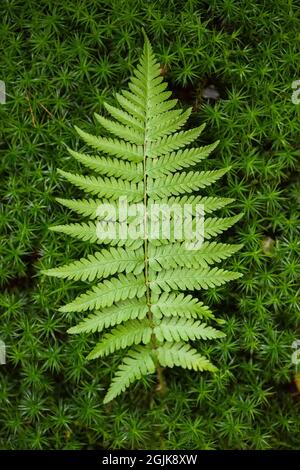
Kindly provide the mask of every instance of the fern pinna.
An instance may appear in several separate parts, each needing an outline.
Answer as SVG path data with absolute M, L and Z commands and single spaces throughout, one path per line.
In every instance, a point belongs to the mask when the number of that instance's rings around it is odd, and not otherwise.
M 143 203 L 147 209 L 157 202 L 175 203 L 180 206 L 202 204 L 206 215 L 229 204 L 233 199 L 218 197 L 207 197 L 192 193 L 211 184 L 222 176 L 226 170 L 203 171 L 185 171 L 208 156 L 219 142 L 201 147 L 185 147 L 197 139 L 205 125 L 189 130 L 179 130 L 186 122 L 192 110 L 175 109 L 177 99 L 170 99 L 171 94 L 160 73 L 160 66 L 156 61 L 149 41 L 146 37 L 142 57 L 129 82 L 129 90 L 115 95 L 120 107 L 105 104 L 105 108 L 114 120 L 95 115 L 102 126 L 117 138 L 96 137 L 77 128 L 77 132 L 86 144 L 97 151 L 97 155 L 79 153 L 69 149 L 70 154 L 83 165 L 101 176 L 83 176 L 59 170 L 64 178 L 87 193 L 97 197 L 80 200 L 57 199 L 61 204 L 87 218 L 86 222 L 55 226 L 51 229 L 98 245 L 98 250 L 89 256 L 60 267 L 44 271 L 48 275 L 73 280 L 98 281 L 92 288 L 61 308 L 61 312 L 79 312 L 94 310 L 83 321 L 68 330 L 72 334 L 108 331 L 102 334 L 101 340 L 89 354 L 88 359 L 100 358 L 121 349 L 127 350 L 104 399 L 106 404 L 142 376 L 156 372 L 163 387 L 162 368 L 179 366 L 197 371 L 215 371 L 216 367 L 189 345 L 188 340 L 221 338 L 224 334 L 205 323 L 214 316 L 201 301 L 191 295 L 192 291 L 221 285 L 228 281 L 238 278 L 241 274 L 209 266 L 231 256 L 241 246 L 207 241 L 233 225 L 241 216 L 220 218 L 207 216 L 204 223 L 204 241 L 198 250 L 188 250 L 182 238 L 152 239 L 146 235 L 134 240 L 130 238 L 105 239 L 97 236 L 98 206 L 104 202 L 115 204 L 120 197 L 125 197 L 132 203 Z

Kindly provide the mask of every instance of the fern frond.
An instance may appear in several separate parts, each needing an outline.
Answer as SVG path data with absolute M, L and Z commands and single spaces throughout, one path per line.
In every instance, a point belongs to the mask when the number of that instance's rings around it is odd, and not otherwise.
M 188 108 L 186 111 L 182 112 L 177 116 L 173 117 L 174 118 L 165 116 L 163 120 L 162 117 L 155 126 L 151 121 L 148 127 L 150 127 L 149 136 L 150 140 L 157 139 L 175 132 L 186 123 L 187 120 L 191 113 L 192 108 Z M 171 113 L 172 111 L 168 112 Z
M 92 243 L 105 244 L 109 244 L 113 245 L 131 247 L 131 249 L 136 249 L 143 245 L 143 240 L 137 239 L 125 239 L 120 238 L 116 239 L 100 237 L 98 231 L 97 226 L 98 225 L 90 221 L 87 223 L 78 223 L 62 225 L 54 226 L 48 228 L 52 231 L 62 233 L 78 239 Z
M 160 74 L 158 65 L 155 61 L 152 55 L 152 67 L 154 67 L 154 75 L 149 82 L 148 75 L 145 74 L 145 69 L 139 70 L 134 71 L 134 75 L 130 78 L 129 83 L 129 87 L 131 91 L 142 97 L 145 97 L 147 91 L 149 97 L 153 97 L 161 93 L 167 89 L 168 84 L 165 82 L 163 82 L 163 78 Z M 146 60 L 145 67 L 148 67 L 149 63 L 149 56 Z
M 204 213 L 207 214 L 211 213 L 226 206 L 231 203 L 235 200 L 231 198 L 211 197 L 204 197 L 206 196 L 201 197 L 195 196 L 197 197 L 190 197 L 191 202 L 192 206 L 194 206 L 198 204 L 203 204 L 204 208 Z M 189 200 L 188 198 L 187 201 Z
M 149 106 L 149 112 L 158 115 L 163 115 L 167 112 L 171 110 L 175 107 L 178 102 L 178 100 L 177 99 L 173 99 L 168 101 L 167 101 L 158 105 Z M 151 157 L 153 155 L 152 153 Z
M 176 196 L 172 196 L 169 198 L 162 198 L 159 203 L 165 204 L 169 204 L 170 206 L 175 205 L 179 205 L 183 207 L 185 205 L 190 205 L 193 209 L 198 205 L 203 205 L 205 214 L 211 213 L 217 210 L 226 206 L 235 200 L 231 198 L 210 197 L 189 195 Z M 154 201 L 155 205 L 158 201 Z
M 149 120 L 150 134 L 150 136 L 152 131 L 153 133 L 155 129 L 159 129 L 165 125 L 169 125 L 175 120 L 182 116 L 183 112 L 181 109 L 172 109 L 174 110 L 166 111 L 165 113 L 157 115 L 153 113 L 153 115 L 149 116 Z M 156 138 L 156 133 L 155 136 Z
M 137 104 L 133 103 L 125 97 L 118 93 L 116 93 L 116 98 L 121 107 L 128 113 L 132 115 L 132 117 L 143 122 L 145 121 L 145 112 L 142 110 L 140 105 L 135 105 Z
M 144 114 L 146 110 L 146 107 L 145 96 L 142 98 L 139 96 L 127 90 L 122 90 L 121 92 L 122 96 L 126 98 L 128 102 L 135 106 Z
M 182 110 L 176 107 L 178 100 L 171 97 L 148 39 L 146 38 L 141 58 L 128 84 L 128 90 L 121 90 L 116 94 L 117 106 L 104 103 L 109 118 L 95 113 L 95 118 L 111 136 L 107 137 L 96 136 L 74 127 L 85 144 L 94 150 L 93 154 L 77 152 L 68 148 L 69 154 L 93 173 L 90 177 L 58 170 L 66 180 L 92 196 L 77 200 L 57 198 L 59 203 L 78 214 L 89 219 L 85 222 L 54 226 L 50 230 L 96 245 L 96 250 L 81 259 L 44 271 L 46 275 L 91 283 L 86 292 L 80 294 L 74 300 L 60 308 L 61 312 L 88 312 L 87 316 L 69 330 L 70 334 L 105 332 L 88 356 L 88 360 L 103 357 L 121 349 L 129 348 L 112 381 L 104 400 L 106 404 L 144 375 L 155 373 L 155 368 L 166 367 L 179 366 L 197 371 L 216 372 L 216 366 L 185 342 L 199 339 L 203 341 L 221 338 L 225 335 L 207 323 L 216 318 L 209 308 L 188 292 L 216 287 L 239 278 L 241 274 L 213 266 L 237 252 L 242 246 L 205 240 L 200 246 L 191 245 L 200 216 L 204 211 L 204 239 L 209 240 L 232 226 L 242 215 L 220 218 L 206 216 L 232 203 L 232 198 L 191 194 L 212 184 L 224 175 L 230 168 L 193 171 L 192 167 L 208 157 L 219 141 L 199 147 L 186 147 L 199 138 L 206 124 L 188 130 L 183 128 L 193 109 Z M 160 204 L 162 213 L 170 212 L 170 232 L 157 239 L 144 229 L 154 228 L 148 214 Z M 180 223 L 174 208 L 181 209 L 184 228 L 182 237 L 174 233 L 174 228 Z M 133 213 L 120 206 L 122 196 L 139 214 L 135 221 Z M 134 232 L 130 231 L 140 225 L 140 205 L 143 209 L 141 229 Z M 123 237 L 124 219 L 129 236 Z
M 81 240 L 86 241 L 93 243 L 97 242 L 99 239 L 97 235 L 97 228 L 94 223 L 89 221 L 88 223 L 76 223 L 72 224 L 60 225 L 50 227 L 51 231 L 62 233 Z

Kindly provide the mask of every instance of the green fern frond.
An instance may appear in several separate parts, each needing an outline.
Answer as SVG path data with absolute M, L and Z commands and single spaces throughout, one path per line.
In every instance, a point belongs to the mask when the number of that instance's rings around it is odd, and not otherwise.
M 179 109 L 174 109 L 176 110 L 167 111 L 162 114 L 154 115 L 149 117 L 149 126 L 154 133 L 157 128 L 159 130 L 166 125 L 170 125 L 170 124 L 184 114 L 183 110 Z M 189 108 L 184 112 L 193 111 L 191 110 L 193 109 Z M 156 135 L 155 133 L 154 138 Z
M 240 220 L 243 215 L 244 214 L 239 214 L 237 215 L 232 217 L 218 218 L 217 217 L 213 218 L 207 218 L 204 222 L 204 238 L 209 239 L 213 236 L 219 235 L 220 234 L 231 227 L 237 222 Z
M 152 107 L 150 104 L 149 107 L 149 112 L 154 113 L 158 116 L 161 116 L 162 119 L 167 111 L 168 112 L 174 108 L 177 105 L 178 101 L 177 99 L 173 99 L 158 105 L 153 104 Z M 151 126 L 151 121 L 149 121 L 149 126 Z M 147 155 L 153 157 L 153 152 L 152 155 Z
M 54 226 L 50 227 L 51 231 L 62 233 L 81 240 L 86 241 L 90 243 L 107 244 L 130 247 L 132 249 L 136 249 L 143 245 L 143 240 L 139 240 L 123 239 L 122 238 L 118 239 L 104 238 L 106 237 L 100 238 L 99 236 L 96 223 L 90 221 L 87 223 L 78 223 L 62 225 Z
M 212 197 L 189 195 L 184 195 L 182 196 L 173 196 L 169 198 L 162 198 L 160 202 L 164 204 L 169 203 L 170 206 L 175 205 L 179 205 L 183 207 L 185 205 L 190 205 L 193 209 L 198 205 L 203 205 L 205 214 L 211 213 L 226 206 L 235 200 L 231 198 Z
M 178 99 L 173 99 L 160 72 L 160 65 L 156 60 L 149 40 L 145 37 L 143 54 L 129 81 L 128 88 L 116 94 L 117 106 L 104 103 L 109 118 L 95 114 L 96 120 L 112 137 L 97 136 L 75 127 L 83 142 L 94 151 L 92 155 L 68 149 L 72 157 L 95 175 L 73 174 L 63 170 L 58 171 L 66 180 L 88 194 L 87 199 L 74 199 L 56 198 L 61 205 L 88 219 L 82 222 L 51 227 L 53 231 L 96 245 L 95 251 L 84 258 L 44 271 L 48 275 L 75 281 L 79 280 L 92 283 L 88 290 L 60 308 L 61 312 L 89 312 L 79 323 L 67 330 L 71 334 L 103 333 L 88 356 L 88 360 L 102 357 L 121 349 L 126 351 L 123 361 L 118 368 L 104 399 L 106 404 L 144 375 L 152 374 L 161 367 L 181 367 L 198 371 L 216 371 L 216 367 L 186 342 L 200 339 L 204 341 L 223 338 L 224 334 L 208 324 L 216 316 L 191 292 L 215 287 L 239 278 L 241 274 L 213 266 L 237 252 L 242 246 L 206 240 L 194 250 L 188 248 L 185 239 L 179 239 L 171 234 L 159 239 L 151 238 L 147 232 L 151 210 L 158 204 L 183 208 L 189 207 L 190 215 L 200 204 L 204 209 L 204 239 L 209 240 L 229 228 L 240 219 L 241 215 L 220 218 L 206 216 L 230 204 L 234 199 L 224 197 L 200 195 L 197 191 L 211 185 L 225 174 L 230 168 L 196 171 L 191 168 L 209 156 L 219 142 L 197 147 L 186 147 L 200 137 L 206 124 L 187 130 L 183 128 L 193 109 L 177 109 Z M 120 237 L 120 229 L 135 216 L 123 210 L 117 215 L 120 198 L 126 198 L 131 209 L 143 205 L 141 229 L 137 237 L 130 232 L 126 237 Z M 195 218 L 185 217 L 184 222 L 189 230 L 195 229 Z M 114 237 L 99 232 L 99 227 L 116 229 Z M 110 205 L 113 215 L 98 212 L 103 204 Z M 179 222 L 171 215 L 171 229 Z
M 91 242 L 89 243 L 94 243 L 99 241 L 97 234 L 97 227 L 95 223 L 89 221 L 88 223 L 76 223 L 72 224 L 60 225 L 50 227 L 51 231 L 62 233 L 81 240 Z

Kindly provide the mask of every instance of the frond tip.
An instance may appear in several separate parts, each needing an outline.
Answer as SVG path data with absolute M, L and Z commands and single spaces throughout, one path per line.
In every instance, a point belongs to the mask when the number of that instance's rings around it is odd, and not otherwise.
M 161 367 L 180 367 L 198 372 L 215 372 L 217 367 L 188 343 L 192 341 L 222 340 L 224 334 L 208 323 L 216 319 L 210 309 L 199 300 L 193 291 L 214 288 L 239 278 L 241 274 L 214 265 L 222 262 L 241 249 L 241 245 L 233 245 L 209 240 L 232 227 L 242 215 L 227 217 L 205 217 L 232 203 L 230 198 L 198 194 L 226 174 L 231 168 L 218 168 L 206 171 L 198 167 L 217 147 L 218 141 L 205 145 L 194 145 L 206 128 L 204 123 L 193 129 L 183 128 L 193 109 L 177 109 L 177 100 L 172 98 L 161 72 L 146 34 L 142 56 L 128 84 L 128 89 L 116 94 L 117 107 L 104 103 L 108 116 L 94 115 L 97 121 L 111 136 L 98 136 L 74 127 L 88 150 L 78 151 L 67 148 L 70 155 L 92 175 L 58 170 L 62 177 L 88 195 L 79 199 L 56 198 L 58 202 L 85 219 L 70 224 L 53 226 L 51 230 L 86 243 L 93 252 L 67 264 L 42 271 L 47 275 L 88 284 L 89 288 L 59 310 L 64 313 L 89 313 L 67 332 L 71 334 L 96 334 L 101 336 L 86 359 L 97 359 L 122 350 L 124 355 L 103 401 L 108 403 L 127 389 L 133 382 L 157 370 L 161 388 L 163 383 Z M 186 229 L 190 232 L 196 224 L 183 214 L 184 236 L 180 238 L 171 236 L 151 238 L 145 230 L 149 213 L 158 204 L 169 209 L 175 206 L 181 210 L 188 206 L 190 213 L 200 205 L 204 209 L 203 243 L 194 250 L 188 248 Z M 126 199 L 131 209 L 143 205 L 142 229 L 139 236 L 119 236 L 125 219 L 127 226 L 132 213 L 121 211 L 121 217 L 115 215 L 121 198 Z M 100 231 L 98 220 L 113 227 L 114 237 Z M 110 205 L 113 215 L 98 215 L 101 204 Z M 170 225 L 179 225 L 174 214 Z M 198 164 L 197 171 L 192 168 Z

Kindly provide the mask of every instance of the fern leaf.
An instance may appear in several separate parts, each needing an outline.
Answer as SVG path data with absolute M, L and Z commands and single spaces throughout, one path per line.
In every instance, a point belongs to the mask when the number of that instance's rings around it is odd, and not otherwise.
M 56 198 L 56 201 L 78 214 L 82 215 L 86 217 L 93 219 L 98 217 L 98 210 L 101 204 L 108 204 L 109 202 L 108 200 L 98 199 L 84 199 L 80 200 L 80 199 L 75 200 L 71 199 Z M 112 202 L 109 203 L 112 204 Z
M 232 245 L 213 242 L 212 243 L 204 242 L 199 250 L 187 250 L 184 243 L 171 244 L 154 247 L 149 251 L 149 264 L 152 269 L 159 272 L 162 269 L 169 269 L 179 267 L 197 268 L 206 267 L 211 264 L 218 262 L 227 258 L 236 252 L 241 249 L 242 245 Z
M 126 98 L 128 102 L 135 106 L 145 115 L 145 110 L 146 106 L 145 97 L 141 98 L 141 97 L 127 90 L 124 90 L 121 92 L 122 96 Z
M 132 128 L 138 131 L 143 131 L 144 129 L 143 121 L 144 120 L 136 119 L 132 116 L 124 111 L 106 103 L 103 104 L 106 109 L 111 115 L 113 117 L 118 121 L 123 124 Z
M 173 195 L 178 195 L 191 192 L 208 186 L 223 176 L 229 169 L 220 169 L 222 170 L 217 170 L 198 172 L 194 172 L 171 174 L 164 177 L 155 179 L 153 183 L 149 187 L 149 194 L 152 199 L 159 199 Z
M 140 105 L 135 105 L 137 104 L 133 103 L 125 97 L 118 93 L 116 93 L 116 98 L 121 107 L 128 113 L 132 115 L 133 118 L 141 120 L 143 123 L 145 120 L 145 112 L 142 110 Z
M 190 206 L 194 208 L 198 205 L 204 205 L 204 213 L 207 214 L 215 211 L 226 206 L 235 200 L 231 198 L 212 197 L 189 195 L 188 194 L 181 196 L 172 196 L 169 198 L 162 198 L 159 203 L 165 204 L 169 204 L 170 206 L 175 205 L 179 205 L 183 207 L 185 204 Z M 158 201 L 154 201 L 155 205 Z
M 105 280 L 100 284 L 94 287 L 89 291 L 76 297 L 74 301 L 58 309 L 62 312 L 77 312 L 95 309 L 99 309 L 103 307 L 110 306 L 115 302 L 136 297 L 140 297 L 145 294 L 146 290 L 145 284 L 142 277 L 137 277 L 131 273 L 126 276 L 121 274 L 116 278 L 112 278 L 109 280 Z
M 50 230 L 68 235 L 75 238 L 92 243 L 107 244 L 130 247 L 132 249 L 136 249 L 143 245 L 143 240 L 137 239 L 125 239 L 120 238 L 116 239 L 113 239 L 109 237 L 99 237 L 98 229 L 96 224 L 90 221 L 87 223 L 78 223 L 63 225 L 54 226 L 50 227 Z
M 123 359 L 123 363 L 119 367 L 106 395 L 103 402 L 105 404 L 112 400 L 127 388 L 130 384 L 144 376 L 155 372 L 155 365 L 152 356 L 151 350 L 140 346 L 134 350 L 130 351 L 127 356 Z
M 149 116 L 149 123 L 150 135 L 156 129 L 160 130 L 160 129 L 166 125 L 169 125 L 175 120 L 182 116 L 183 112 L 181 109 L 172 109 L 174 110 L 167 111 L 162 114 L 158 114 L 158 115 L 154 114 Z M 156 133 L 155 136 L 156 138 Z
M 188 108 L 184 113 L 180 112 L 179 115 L 172 118 L 167 118 L 165 115 L 165 119 L 160 119 L 157 125 L 153 125 L 153 122 L 150 122 L 149 127 L 150 129 L 149 134 L 149 138 L 152 140 L 157 139 L 175 132 L 186 123 L 187 120 L 191 113 L 192 108 Z
M 156 318 L 175 316 L 190 318 L 214 318 L 209 308 L 197 299 L 192 297 L 191 295 L 185 295 L 181 293 L 175 293 L 163 292 L 158 298 L 155 303 L 152 303 L 151 310 Z
M 166 175 L 170 173 L 196 164 L 207 157 L 217 146 L 220 143 L 217 140 L 215 143 L 201 147 L 182 150 L 178 150 L 177 152 L 172 152 L 165 155 L 156 160 L 150 162 L 148 172 L 149 176 L 154 177 L 159 177 L 164 174 Z
M 174 343 L 168 342 L 161 346 L 156 349 L 157 358 L 162 366 L 167 367 L 171 367 L 178 366 L 189 369 L 193 369 L 197 371 L 202 371 L 207 370 L 213 372 L 217 370 L 215 366 L 213 366 L 209 360 L 202 356 L 197 353 L 197 351 L 186 344 L 181 342 Z
M 151 146 L 150 150 L 149 157 L 155 158 L 163 155 L 173 151 L 182 147 L 190 143 L 194 140 L 199 137 L 203 130 L 206 124 L 203 124 L 197 128 L 186 131 L 181 131 L 175 134 L 169 135 L 161 138 L 154 142 Z
M 232 217 L 218 218 L 207 218 L 204 222 L 204 234 L 205 238 L 209 239 L 213 236 L 219 235 L 220 234 L 226 230 L 231 227 L 237 222 L 240 220 L 243 215 L 244 214 L 239 214 L 237 215 Z
M 65 225 L 59 225 L 50 227 L 50 231 L 58 232 L 69 235 L 72 237 L 77 238 L 84 241 L 88 241 L 93 244 L 99 240 L 97 234 L 97 228 L 95 224 L 91 222 L 87 223 L 77 223 Z
M 108 250 L 104 250 L 101 252 L 97 252 L 93 255 L 88 255 L 88 258 L 82 258 L 78 261 L 60 267 L 47 270 L 44 273 L 51 276 L 76 280 L 91 281 L 98 279 L 107 277 L 116 273 L 125 271 L 126 273 L 133 272 L 136 274 L 140 274 L 144 267 L 143 259 L 144 255 L 142 248 L 134 251 L 128 251 L 123 248 L 113 248 L 113 247 Z
M 86 334 L 105 331 L 90 353 L 88 359 L 103 357 L 118 350 L 129 348 L 112 381 L 104 400 L 106 404 L 144 375 L 155 373 L 155 368 L 179 366 L 197 371 L 216 371 L 216 367 L 186 342 L 199 339 L 203 341 L 221 338 L 225 335 L 209 325 L 207 321 L 216 319 L 210 309 L 188 291 L 217 287 L 239 278 L 241 274 L 213 266 L 234 254 L 241 246 L 205 240 L 195 251 L 191 249 L 189 236 L 195 233 L 199 205 L 204 211 L 204 239 L 208 240 L 220 234 L 239 220 L 242 215 L 221 218 L 206 216 L 232 203 L 232 198 L 191 194 L 212 184 L 224 175 L 230 168 L 194 172 L 192 167 L 208 157 L 218 144 L 187 147 L 201 136 L 206 124 L 188 130 L 184 127 L 193 109 L 180 110 L 160 71 L 160 65 L 155 57 L 149 41 L 146 36 L 141 58 L 128 83 L 128 88 L 116 94 L 116 107 L 104 102 L 108 118 L 95 113 L 95 118 L 110 135 L 109 137 L 96 136 L 74 127 L 85 144 L 95 150 L 92 155 L 67 149 L 73 158 L 94 174 L 87 176 L 59 170 L 60 174 L 68 181 L 88 194 L 88 198 L 74 199 L 56 198 L 59 203 L 88 220 L 84 222 L 53 226 L 51 230 L 97 246 L 97 250 L 68 264 L 43 271 L 50 276 L 90 283 L 87 291 L 77 296 L 74 300 L 60 308 L 61 312 L 79 312 L 80 322 L 67 331 L 71 334 Z M 151 237 L 145 229 L 152 228 L 151 210 L 158 207 L 170 209 L 171 234 L 160 238 Z M 129 237 L 124 237 L 123 222 L 134 228 L 136 221 L 131 213 L 119 205 L 121 196 L 136 210 L 143 206 L 142 230 L 137 238 L 129 231 Z M 174 229 L 180 221 L 174 212 L 175 205 L 181 209 L 184 228 L 182 237 L 175 236 Z M 88 312 L 84 318 L 82 312 Z
M 95 149 L 120 158 L 135 162 L 139 162 L 143 161 L 142 147 L 122 141 L 116 139 L 104 138 L 96 137 L 82 130 L 75 126 L 76 131 L 80 135 L 84 142 L 90 146 Z
M 95 116 L 98 122 L 106 129 L 115 135 L 124 139 L 125 140 L 138 145 L 142 145 L 144 141 L 144 135 L 142 131 L 139 131 L 112 121 L 105 118 L 96 113 L 95 112 Z
M 172 100 L 169 100 L 165 102 L 158 105 L 149 106 L 149 112 L 158 115 L 163 115 L 167 112 L 171 110 L 175 107 L 178 102 L 177 98 Z
M 149 97 L 153 97 L 161 93 L 167 89 L 168 84 L 165 82 L 163 82 L 163 79 L 159 72 L 159 68 L 158 64 L 154 62 L 154 57 L 152 57 L 152 61 L 154 65 L 154 78 L 153 75 L 150 81 L 148 79 L 148 75 L 145 74 L 145 70 L 135 71 L 137 76 L 133 75 L 130 79 L 129 86 L 130 90 L 140 96 L 145 98 L 147 92 Z M 145 67 L 148 67 L 149 63 L 149 56 L 145 63 Z
M 194 206 L 197 204 L 203 204 L 204 208 L 204 213 L 207 214 L 211 213 L 219 209 L 224 207 L 233 202 L 234 202 L 234 199 L 230 198 L 210 197 L 199 197 L 195 196 L 190 198 L 192 206 Z
M 225 336 L 223 333 L 197 320 L 195 321 L 191 319 L 185 318 L 179 318 L 173 317 L 171 318 L 164 318 L 159 325 L 154 328 L 154 333 L 159 341 L 167 341 L 171 342 L 175 341 L 178 342 L 182 340 L 186 341 L 198 339 L 205 339 L 203 340 L 221 338 Z
M 78 161 L 84 165 L 88 168 L 102 175 L 112 176 L 121 178 L 129 181 L 133 181 L 137 182 L 142 181 L 143 177 L 143 167 L 141 163 L 134 163 L 126 161 L 111 158 L 107 157 L 100 157 L 94 156 L 94 157 L 74 151 L 68 148 L 67 148 L 69 153 Z
M 118 199 L 123 196 L 127 197 L 128 201 L 133 202 L 141 202 L 143 199 L 143 190 L 140 183 L 137 184 L 130 181 L 116 180 L 118 179 L 108 177 L 102 178 L 92 176 L 90 177 L 86 177 L 74 174 L 58 169 L 58 171 L 63 177 L 76 186 L 88 193 L 101 197 L 110 198 L 114 200 Z
M 206 289 L 221 285 L 229 281 L 239 278 L 242 274 L 215 268 L 212 269 L 208 268 L 196 269 L 179 268 L 171 270 L 163 270 L 159 272 L 154 280 L 149 282 L 154 291 L 160 290 L 169 291 L 173 289 L 177 290 L 178 289 L 185 290 Z
M 113 329 L 103 337 L 102 341 L 97 344 L 96 346 L 87 357 L 87 359 L 93 359 L 113 353 L 117 350 L 126 348 L 133 345 L 142 343 L 146 344 L 150 342 L 152 331 L 149 320 L 146 319 L 142 320 L 131 320 L 126 322 L 125 325 L 119 325 Z
M 104 329 L 126 321 L 130 319 L 141 319 L 145 318 L 148 312 L 148 308 L 145 297 L 140 297 L 142 298 L 130 299 L 122 302 L 118 302 L 109 307 L 90 315 L 77 325 L 69 329 L 68 333 L 72 334 L 96 332 L 96 331 L 100 332 Z

